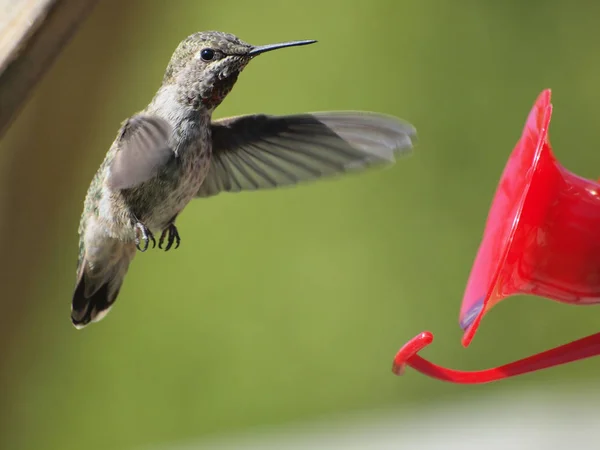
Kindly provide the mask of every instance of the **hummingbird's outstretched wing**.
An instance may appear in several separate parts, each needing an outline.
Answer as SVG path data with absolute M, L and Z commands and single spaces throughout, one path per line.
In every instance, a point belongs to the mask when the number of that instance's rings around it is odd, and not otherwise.
M 294 184 L 348 171 L 355 171 L 379 164 L 393 163 L 395 154 L 410 152 L 417 132 L 411 125 L 391 116 L 362 112 L 321 112 L 286 116 L 246 115 L 214 121 L 212 125 L 213 152 L 209 171 L 196 197 L 208 197 L 224 191 L 229 192 L 264 189 Z
M 136 186 L 156 175 L 159 169 L 174 157 L 174 153 L 167 143 L 173 129 L 167 121 L 156 116 L 138 114 L 132 117 L 125 122 L 117 139 L 117 152 L 110 165 L 110 172 L 108 178 L 108 183 L 111 189 L 124 189 Z

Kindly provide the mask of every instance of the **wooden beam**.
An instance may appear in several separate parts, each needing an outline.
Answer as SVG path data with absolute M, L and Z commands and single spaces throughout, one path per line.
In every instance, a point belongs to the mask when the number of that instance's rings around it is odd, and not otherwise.
M 99 0 L 0 0 L 0 139 L 29 97 L 33 89 L 50 67 L 82 22 L 90 13 Z

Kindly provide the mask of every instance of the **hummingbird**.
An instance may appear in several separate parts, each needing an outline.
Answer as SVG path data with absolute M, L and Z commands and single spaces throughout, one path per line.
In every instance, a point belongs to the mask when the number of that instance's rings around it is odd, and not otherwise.
M 104 318 L 115 302 L 130 264 L 137 253 L 156 247 L 156 233 L 159 248 L 167 251 L 180 245 L 181 239 L 175 222 L 185 207 L 195 198 L 208 198 L 223 192 L 262 190 L 298 184 L 347 172 L 356 172 L 375 165 L 389 165 L 395 162 L 395 156 L 410 153 L 417 132 L 412 125 L 394 117 L 378 113 L 350 111 L 306 113 L 287 115 L 252 114 L 213 120 L 213 113 L 230 92 L 246 65 L 257 56 L 277 49 L 314 44 L 315 40 L 294 41 L 255 47 L 228 33 L 209 31 L 194 33 L 179 43 L 168 64 L 161 85 L 147 107 L 124 121 L 88 189 L 79 226 L 79 253 L 71 311 L 72 324 L 79 329 Z

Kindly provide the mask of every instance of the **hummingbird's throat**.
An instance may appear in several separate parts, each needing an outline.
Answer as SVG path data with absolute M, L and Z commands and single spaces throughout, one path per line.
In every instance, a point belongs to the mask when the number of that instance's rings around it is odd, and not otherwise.
M 209 92 L 209 95 L 201 99 L 201 103 L 206 107 L 212 109 L 217 107 L 231 91 L 237 80 L 239 72 L 235 72 L 226 78 L 216 80 L 216 81 Z

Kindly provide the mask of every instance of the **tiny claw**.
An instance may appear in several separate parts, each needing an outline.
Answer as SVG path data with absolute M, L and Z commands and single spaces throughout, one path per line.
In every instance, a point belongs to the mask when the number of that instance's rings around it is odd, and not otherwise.
M 163 230 L 159 239 L 158 245 L 159 249 L 162 249 L 163 244 L 168 232 L 168 228 Z
M 152 241 L 153 245 L 153 249 L 156 245 L 156 241 L 152 233 L 145 225 L 140 222 L 135 223 L 136 235 L 136 247 L 140 252 L 144 252 L 148 249 L 149 245 L 149 241 Z M 144 248 L 140 245 L 143 240 Z
M 177 228 L 172 222 L 168 227 L 164 229 L 161 235 L 159 242 L 159 248 L 162 249 L 162 246 L 166 237 L 168 236 L 167 243 L 165 250 L 166 251 L 170 250 L 174 242 L 176 244 L 175 249 L 179 247 L 180 243 L 180 237 Z

